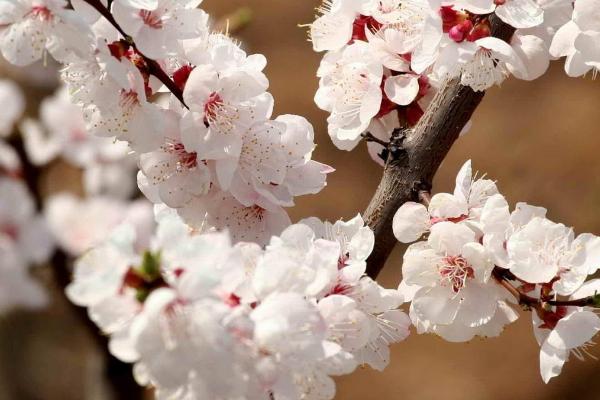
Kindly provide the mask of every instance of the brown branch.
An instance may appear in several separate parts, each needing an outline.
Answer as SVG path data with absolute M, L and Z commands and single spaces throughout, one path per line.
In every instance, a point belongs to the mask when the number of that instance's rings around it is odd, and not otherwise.
M 492 275 L 496 281 L 515 297 L 519 304 L 533 309 L 540 310 L 542 304 L 540 300 L 530 296 L 524 293 L 520 290 L 512 285 L 506 277 L 505 273 L 507 270 L 502 269 L 496 266 L 492 272 Z
M 367 142 L 373 142 L 379 144 L 385 148 L 389 147 L 389 143 L 378 138 L 373 135 L 369 132 L 366 132 L 361 134 L 361 135 L 365 140 Z
M 395 132 L 392 142 L 401 141 L 401 151 L 394 156 L 389 156 L 378 188 L 364 214 L 364 219 L 373 230 L 376 238 L 374 250 L 368 260 L 367 273 L 374 278 L 379 274 L 397 242 L 392 232 L 392 220 L 397 209 L 406 201 L 418 201 L 418 192 L 424 187 L 429 187 L 438 168 L 462 130 L 483 98 L 485 92 L 475 92 L 471 88 L 460 85 L 459 80 L 455 79 L 444 83 L 435 96 L 426 112 L 416 126 L 412 129 Z M 490 16 L 492 36 L 508 41 L 514 32 L 514 28 L 502 22 L 494 16 Z
M 492 272 L 492 275 L 497 282 L 513 295 L 519 304 L 540 312 L 545 304 L 560 307 L 572 306 L 579 307 L 600 307 L 599 300 L 600 300 L 599 295 L 584 297 L 579 299 L 565 300 L 559 300 L 538 298 L 530 296 L 511 284 L 510 280 L 514 280 L 509 271 L 496 266 Z
M 187 108 L 187 106 L 184 101 L 182 91 L 161 67 L 157 61 L 145 56 L 142 52 L 140 52 L 132 38 L 125 32 L 123 30 L 116 21 L 108 8 L 103 5 L 100 0 L 86 0 L 84 1 L 98 11 L 123 37 L 137 52 L 144 60 L 148 68 L 149 73 L 159 79 L 180 102 Z

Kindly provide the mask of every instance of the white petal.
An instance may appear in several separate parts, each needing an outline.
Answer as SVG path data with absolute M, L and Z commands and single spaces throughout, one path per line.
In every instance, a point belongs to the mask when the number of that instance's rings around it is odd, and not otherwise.
M 600 292 L 600 279 L 593 279 L 586 282 L 576 291 L 571 295 L 571 299 L 580 299 L 586 297 L 593 296 Z
M 518 29 L 535 27 L 543 22 L 543 9 L 536 4 L 534 0 L 510 0 L 497 7 L 495 13 L 504 22 Z
M 584 32 L 578 36 L 574 43 L 576 50 L 582 54 L 586 61 L 586 64 L 593 66 L 598 69 L 600 66 L 600 32 Z
M 446 287 L 437 286 L 433 288 L 424 288 L 418 291 L 412 301 L 412 307 L 420 320 L 431 322 L 433 324 L 442 324 L 446 325 L 453 322 L 459 309 L 460 303 L 460 298 L 452 295 L 451 289 Z
M 489 198 L 482 210 L 480 219 L 483 231 L 486 234 L 495 233 L 504 236 L 509 226 L 510 213 L 508 204 L 505 198 L 500 194 L 496 194 Z
M 321 52 L 321 51 L 338 50 L 348 43 L 352 37 L 353 21 L 349 16 L 342 14 L 335 15 L 327 14 L 318 18 L 311 24 L 310 33 L 314 51 Z
M 574 9 L 573 18 L 576 22 L 584 31 L 587 30 L 600 31 L 600 0 L 578 0 L 575 2 Z
M 409 243 L 419 239 L 430 227 L 430 217 L 426 207 L 419 203 L 407 202 L 400 207 L 394 215 L 392 228 L 395 236 L 401 243 Z
M 533 80 L 543 75 L 549 67 L 550 57 L 545 41 L 539 37 L 532 35 L 520 35 L 516 33 L 513 37 L 512 44 L 513 48 L 524 64 L 526 68 L 524 73 L 516 69 L 510 71 L 518 78 L 526 80 Z
M 574 51 L 574 43 L 576 38 L 579 34 L 580 30 L 576 23 L 572 21 L 570 21 L 559 28 L 553 37 L 551 45 L 549 49 L 550 54 L 555 57 L 562 57 L 566 56 L 570 54 Z
M 441 254 L 454 255 L 459 255 L 464 245 L 475 241 L 475 233 L 470 229 L 464 225 L 450 222 L 441 222 L 432 226 L 428 242 L 430 246 Z
M 545 383 L 548 383 L 550 379 L 559 375 L 565 362 L 567 361 L 568 355 L 568 351 L 556 349 L 546 343 L 542 347 L 540 353 L 540 373 Z
M 592 66 L 588 65 L 584 56 L 582 53 L 576 51 L 567 57 L 565 64 L 565 70 L 568 76 L 573 77 L 578 77 L 584 75 L 592 69 Z
M 461 252 L 468 264 L 472 266 L 475 274 L 475 278 L 480 282 L 487 282 L 491 274 L 491 272 L 494 266 L 490 259 L 489 255 L 483 245 L 475 242 L 465 244 Z
M 429 286 L 433 286 L 439 282 L 440 276 L 437 265 L 440 259 L 440 257 L 433 249 L 429 248 L 425 242 L 419 242 L 410 246 L 404 254 L 402 268 L 403 281 L 410 285 Z
M 571 349 L 576 348 L 586 343 L 592 339 L 600 329 L 600 318 L 594 312 L 588 311 L 576 311 L 561 319 L 557 324 L 555 328 L 549 335 L 547 341 L 548 344 L 558 349 Z
M 384 86 L 384 90 L 388 98 L 396 104 L 405 106 L 413 102 L 415 99 L 419 91 L 418 77 L 416 75 L 408 74 L 401 74 L 403 75 L 392 76 L 387 79 Z
M 600 267 L 600 238 L 594 235 L 589 233 L 585 233 L 578 236 L 573 243 L 572 246 L 585 246 L 585 260 L 582 266 L 582 271 L 589 275 L 594 274 Z
M 472 171 L 471 160 L 467 160 L 461 167 L 456 177 L 455 184 L 454 195 L 465 203 L 468 202 L 469 194 L 471 190 L 472 180 Z
M 457 218 L 468 214 L 467 203 L 461 199 L 449 193 L 436 193 L 431 199 L 428 209 L 432 218 L 438 218 L 442 219 L 453 218 Z
M 460 291 L 459 296 L 463 297 L 459 310 L 456 316 L 456 321 L 461 323 L 469 327 L 476 327 L 481 326 L 489 322 L 495 314 L 498 303 L 497 299 L 491 293 L 488 286 L 476 284 L 474 282 L 470 282 Z
M 477 45 L 493 51 L 494 56 L 498 58 L 501 61 L 505 62 L 511 71 L 517 70 L 524 73 L 526 69 L 524 64 L 510 45 L 504 41 L 494 37 L 484 37 L 486 38 L 479 39 L 475 42 Z

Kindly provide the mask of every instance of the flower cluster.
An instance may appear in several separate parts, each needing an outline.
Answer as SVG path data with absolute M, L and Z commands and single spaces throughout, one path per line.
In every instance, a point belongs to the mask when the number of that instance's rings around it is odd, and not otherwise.
M 573 11 L 572 0 L 547 1 L 537 0 L 458 0 L 450 3 L 437 0 L 325 0 L 317 18 L 310 26 L 310 34 L 315 51 L 326 51 L 319 69 L 320 86 L 314 98 L 318 106 L 329 113 L 329 134 L 337 147 L 347 150 L 354 148 L 364 132 L 368 132 L 382 140 L 388 140 L 394 128 L 412 126 L 419 120 L 437 87 L 446 80 L 455 79 L 477 91 L 482 91 L 502 82 L 511 74 L 520 79 L 532 80 L 542 75 L 546 70 L 552 57 L 567 56 L 567 70 L 570 75 L 579 75 L 598 66 L 599 4 L 597 0 L 577 0 Z M 492 36 L 493 19 L 497 24 L 506 24 L 515 32 L 505 40 Z M 380 130 L 382 122 L 387 129 Z
M 39 122 L 28 117 L 18 126 L 23 138 L 29 161 L 38 168 L 47 165 L 56 158 L 61 158 L 75 167 L 83 170 L 83 185 L 88 196 L 107 196 L 125 199 L 131 197 L 135 190 L 135 180 L 136 160 L 129 152 L 127 144 L 123 142 L 116 142 L 112 139 L 93 136 L 87 130 L 81 109 L 70 102 L 66 88 L 62 87 L 52 96 L 44 99 L 41 103 L 39 111 Z
M 3 139 L 9 137 L 25 109 L 25 100 L 22 92 L 12 81 L 0 80 L 0 106 L 3 110 L 0 114 L 0 279 L 0 315 L 16 307 L 37 308 L 44 306 L 48 301 L 44 290 L 29 273 L 30 267 L 45 263 L 54 251 L 54 241 L 44 217 L 38 212 L 36 204 L 24 180 L 21 161 L 13 147 Z
M 110 337 L 110 350 L 117 358 L 134 363 L 137 382 L 156 386 L 158 398 L 328 399 L 334 397 L 335 385 L 330 376 L 350 373 L 360 364 L 368 364 L 377 369 L 383 369 L 389 361 L 389 345 L 406 338 L 410 324 L 409 316 L 397 309 L 401 301 L 398 290 L 385 289 L 364 275 L 367 258 L 373 247 L 373 233 L 358 216 L 347 222 L 325 223 L 313 218 L 288 227 L 264 248 L 252 243 L 232 244 L 229 235 L 223 232 L 198 233 L 191 231 L 172 210 L 156 207 L 158 227 L 150 241 L 142 240 L 128 223 L 120 226 L 109 239 L 80 258 L 76 264 L 74 280 L 67 289 L 68 297 L 77 304 L 88 307 L 89 315 Z
M 518 203 L 512 212 L 492 180 L 472 178 L 471 163 L 467 162 L 458 174 L 454 193 L 439 193 L 431 197 L 427 205 L 411 202 L 403 204 L 394 215 L 393 230 L 398 240 L 404 243 L 414 242 L 426 234 L 428 239 L 411 244 L 405 254 L 402 268 L 404 277 L 399 289 L 406 301 L 410 301 L 410 317 L 419 332 L 432 332 L 450 341 L 460 342 L 469 340 L 475 336 L 490 337 L 499 335 L 506 325 L 516 320 L 518 316 L 511 304 L 517 302 L 533 310 L 533 322 L 536 337 L 541 346 L 540 363 L 542 378 L 546 381 L 559 374 L 570 353 L 582 357 L 591 339 L 600 329 L 600 318 L 588 307 L 598 303 L 596 292 L 600 285 L 600 279 L 586 280 L 600 268 L 600 238 L 590 234 L 584 234 L 574 237 L 573 230 L 546 218 L 544 208 Z
M 37 212 L 35 203 L 24 181 L 17 176 L 4 174 L 0 168 L 0 313 L 7 312 L 15 307 L 38 308 L 45 305 L 47 301 L 45 290 L 29 274 L 29 267 L 45 263 L 54 251 L 54 241 L 43 216 Z M 15 156 L 14 160 L 19 161 L 15 154 L 7 153 Z M 0 159 L 5 159 L 0 153 Z
M 128 186 L 119 184 L 128 170 L 126 152 L 132 150 L 139 165 L 138 186 L 151 201 L 175 209 L 195 228 L 228 228 L 235 240 L 252 240 L 263 244 L 291 223 L 284 208 L 293 206 L 295 196 L 316 193 L 324 187 L 326 175 L 333 169 L 310 159 L 315 146 L 312 126 L 303 117 L 286 115 L 272 119 L 273 97 L 267 92 L 268 80 L 262 72 L 267 63 L 262 55 L 247 55 L 229 36 L 209 30 L 208 15 L 198 8 L 199 0 L 114 1 L 108 7 L 99 0 L 73 1 L 69 10 L 66 2 L 53 0 L 2 0 L 2 23 L 0 27 L 0 49 L 7 60 L 15 65 L 26 65 L 38 60 L 47 52 L 64 65 L 61 75 L 68 89 L 42 105 L 42 127 L 27 120 L 23 125 L 31 158 L 40 165 L 60 155 L 85 170 L 87 190 L 96 195 L 120 190 L 121 198 L 130 194 Z M 106 147 L 94 142 L 103 140 L 89 137 L 88 133 L 105 138 Z M 120 141 L 120 146 L 107 146 L 114 139 Z M 64 102 L 67 91 L 73 106 Z

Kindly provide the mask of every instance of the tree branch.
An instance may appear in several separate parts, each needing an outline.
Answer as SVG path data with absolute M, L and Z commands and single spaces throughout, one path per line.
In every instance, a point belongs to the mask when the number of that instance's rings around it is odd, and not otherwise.
M 147 57 L 137 49 L 136 44 L 130 36 L 126 34 L 116 21 L 108 8 L 103 5 L 100 0 L 83 0 L 95 9 L 110 23 L 137 52 L 144 60 L 148 68 L 149 73 L 159 79 L 184 106 L 188 108 L 184 101 L 182 91 L 161 67 L 157 61 Z
M 426 112 L 414 128 L 395 132 L 395 135 L 404 135 L 404 139 L 392 136 L 392 142 L 401 140 L 402 150 L 393 157 L 389 156 L 379 185 L 364 214 L 365 221 L 374 231 L 376 240 L 374 249 L 368 260 L 367 274 L 374 279 L 383 268 L 386 261 L 397 242 L 392 231 L 392 220 L 397 209 L 406 201 L 418 201 L 419 193 L 425 187 L 429 187 L 438 168 L 462 130 L 483 98 L 485 92 L 475 92 L 470 88 L 461 85 L 457 78 L 444 83 L 432 101 Z M 508 42 L 515 30 L 492 14 L 490 18 L 492 35 Z
M 575 306 L 576 307 L 591 307 L 600 308 L 600 295 L 596 294 L 578 299 L 562 300 L 548 299 L 532 297 L 528 295 L 518 288 L 513 286 L 510 282 L 514 276 L 511 278 L 506 275 L 512 275 L 508 270 L 500 268 L 496 266 L 492 272 L 492 275 L 497 282 L 511 293 L 519 303 L 519 304 L 540 312 L 543 308 L 544 304 L 559 307 Z

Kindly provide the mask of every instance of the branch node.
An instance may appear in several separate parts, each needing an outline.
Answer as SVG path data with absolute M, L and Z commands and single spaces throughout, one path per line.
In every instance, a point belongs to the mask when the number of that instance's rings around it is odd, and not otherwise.
M 427 182 L 419 181 L 414 181 L 413 184 L 413 189 L 414 196 L 419 202 L 428 207 L 430 203 L 431 199 L 431 194 L 432 184 Z
M 404 146 L 404 142 L 407 136 L 408 129 L 396 128 L 393 132 L 389 143 L 386 149 L 384 161 L 389 162 L 396 163 L 408 156 L 408 154 Z
M 385 148 L 389 147 L 389 142 L 387 142 L 376 137 L 372 134 L 369 132 L 365 132 L 360 135 L 365 139 L 366 142 L 373 142 L 381 145 Z

